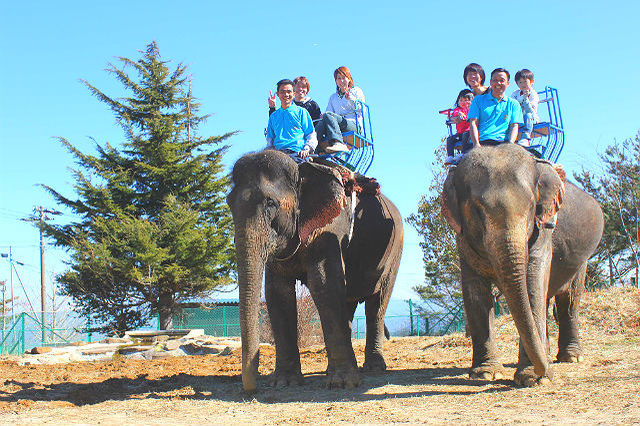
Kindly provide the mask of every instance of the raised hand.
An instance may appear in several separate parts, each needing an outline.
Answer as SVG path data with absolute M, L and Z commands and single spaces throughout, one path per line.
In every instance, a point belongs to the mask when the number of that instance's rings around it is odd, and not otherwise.
M 276 106 L 276 94 L 272 93 L 271 89 L 270 91 L 270 94 L 268 98 L 268 104 L 270 108 L 275 108 Z

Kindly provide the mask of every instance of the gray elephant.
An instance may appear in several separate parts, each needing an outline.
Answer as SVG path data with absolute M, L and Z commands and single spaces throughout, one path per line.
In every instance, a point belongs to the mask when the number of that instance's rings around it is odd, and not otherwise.
M 240 314 L 242 345 L 242 380 L 245 391 L 254 392 L 256 386 L 259 351 L 258 314 L 263 273 L 265 281 L 265 296 L 276 347 L 276 366 L 269 382 L 278 386 L 301 383 L 302 379 L 297 333 L 295 282 L 300 279 L 309 289 L 320 317 L 328 358 L 328 383 L 330 387 L 351 387 L 359 385 L 361 380 L 351 342 L 351 322 L 358 302 L 365 302 L 367 328 L 364 370 L 385 370 L 386 366 L 382 352 L 385 312 L 395 281 L 402 253 L 403 233 L 402 219 L 396 207 L 375 187 L 373 194 L 357 193 L 359 188 L 372 182 L 363 177 L 359 181 L 347 180 L 333 168 L 313 163 L 297 164 L 286 155 L 273 149 L 244 155 L 235 164 L 232 175 L 233 187 L 227 198 L 234 219 L 240 298 Z
M 603 215 L 599 204 L 590 196 L 566 180 L 562 170 L 543 160 L 537 160 L 518 145 L 505 144 L 495 147 L 480 147 L 469 152 L 456 167 L 449 172 L 443 188 L 442 213 L 456 233 L 460 258 L 462 291 L 473 347 L 473 358 L 470 377 L 499 380 L 504 374 L 499 361 L 494 334 L 494 306 L 491 285 L 493 281 L 505 297 L 520 337 L 519 361 L 514 379 L 517 384 L 528 386 L 549 382 L 553 375 L 548 361 L 549 351 L 546 315 L 548 303 L 554 295 L 559 329 L 557 361 L 577 361 L 581 359 L 581 349 L 578 332 L 578 307 L 584 284 L 587 261 L 598 245 L 603 231 Z

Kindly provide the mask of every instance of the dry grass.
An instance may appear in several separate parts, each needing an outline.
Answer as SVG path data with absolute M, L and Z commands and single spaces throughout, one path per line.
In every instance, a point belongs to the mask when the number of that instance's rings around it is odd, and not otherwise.
M 606 334 L 623 334 L 636 336 L 640 334 L 640 292 L 637 288 L 631 287 L 614 287 L 594 292 L 589 292 L 584 295 L 581 302 L 581 329 L 589 330 L 593 329 Z

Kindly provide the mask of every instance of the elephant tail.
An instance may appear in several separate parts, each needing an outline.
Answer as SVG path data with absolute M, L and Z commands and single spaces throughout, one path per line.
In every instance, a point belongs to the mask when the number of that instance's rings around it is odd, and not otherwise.
M 390 340 L 390 333 L 385 323 L 384 328 L 384 334 L 386 339 L 389 340 Z

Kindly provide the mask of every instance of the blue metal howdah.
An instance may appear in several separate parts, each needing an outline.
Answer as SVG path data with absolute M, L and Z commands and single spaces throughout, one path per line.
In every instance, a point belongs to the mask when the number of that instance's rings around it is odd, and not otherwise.
M 557 161 L 563 149 L 565 141 L 565 135 L 557 89 L 553 88 L 549 86 L 545 86 L 544 90 L 538 91 L 540 98 L 538 109 L 538 115 L 541 116 L 543 109 L 541 108 L 542 104 L 546 104 L 547 120 L 535 124 L 533 128 L 530 149 L 536 151 L 542 157 L 554 163 Z
M 343 139 L 350 149 L 348 152 L 342 152 L 334 154 L 322 155 L 320 157 L 333 161 L 363 175 L 367 173 L 374 159 L 374 149 L 373 138 L 369 107 L 367 104 L 358 100 L 359 101 L 355 101 L 356 117 L 356 130 L 342 133 Z
M 551 162 L 556 163 L 563 149 L 565 142 L 565 134 L 560 105 L 557 89 L 546 85 L 544 89 L 538 92 L 540 99 L 538 109 L 538 114 L 541 118 L 541 122 L 534 124 L 531 136 L 531 142 L 528 150 L 534 155 L 548 160 Z M 452 136 L 454 133 L 451 119 L 452 109 L 447 109 L 438 112 L 447 115 L 445 123 L 448 129 L 448 135 Z M 546 104 L 546 109 L 541 106 Z M 461 149 L 460 145 L 455 148 Z M 521 134 L 519 134 L 518 139 L 520 138 Z

